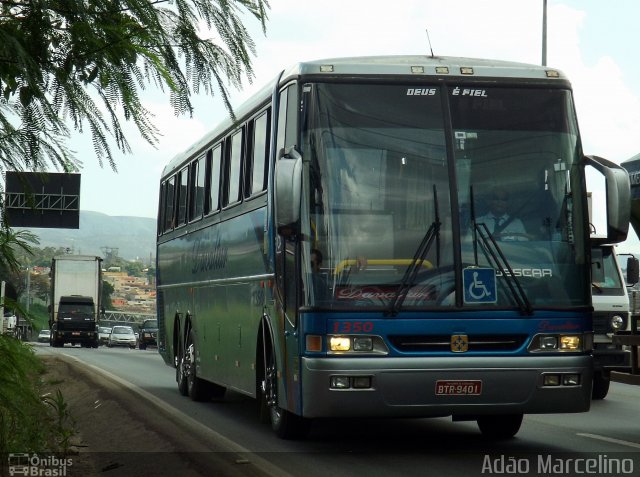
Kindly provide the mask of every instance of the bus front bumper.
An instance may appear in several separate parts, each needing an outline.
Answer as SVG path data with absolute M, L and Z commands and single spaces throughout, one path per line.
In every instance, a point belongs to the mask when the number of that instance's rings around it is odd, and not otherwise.
M 593 368 L 592 358 L 588 356 L 547 357 L 543 356 L 508 357 L 456 357 L 449 358 L 302 358 L 302 414 L 306 417 L 430 417 L 451 415 L 461 418 L 485 415 L 527 413 L 564 413 L 588 411 L 590 406 Z M 335 388 L 336 381 L 347 387 Z M 370 377 L 370 387 L 365 387 L 368 381 Z

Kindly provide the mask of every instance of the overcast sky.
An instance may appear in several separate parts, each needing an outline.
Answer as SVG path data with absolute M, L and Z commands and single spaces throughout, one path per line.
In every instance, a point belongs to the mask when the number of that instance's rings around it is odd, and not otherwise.
M 255 80 L 241 91 L 233 93 L 233 102 L 236 106 L 287 67 L 298 61 L 345 56 L 360 56 L 386 54 L 430 54 L 425 30 L 428 28 L 434 55 L 480 57 L 540 64 L 542 36 L 542 0 L 370 0 L 271 0 L 266 37 L 255 20 L 249 18 L 246 23 L 257 45 L 257 55 L 254 59 Z M 637 131 L 640 120 L 640 66 L 633 48 L 636 44 L 636 24 L 640 16 L 640 3 L 636 0 L 548 0 L 547 65 L 564 70 L 573 84 L 577 112 L 585 153 L 599 155 L 619 163 L 640 152 L 640 135 Z M 98 166 L 88 138 L 74 138 L 72 146 L 84 164 L 82 175 L 81 208 L 113 215 L 155 217 L 157 209 L 158 183 L 162 169 L 169 160 L 203 135 L 227 114 L 218 97 L 198 97 L 195 102 L 196 109 L 193 118 L 175 117 L 166 97 L 151 95 L 146 105 L 155 115 L 155 122 L 163 134 L 159 149 L 153 149 L 136 136 L 133 129 L 128 135 L 134 154 L 117 156 L 118 173 Z

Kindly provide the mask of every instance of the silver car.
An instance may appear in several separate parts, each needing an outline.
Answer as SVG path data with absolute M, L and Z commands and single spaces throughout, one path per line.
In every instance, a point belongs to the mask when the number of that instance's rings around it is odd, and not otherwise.
M 107 344 L 111 333 L 112 328 L 110 327 L 103 326 L 99 326 L 98 331 L 98 344 L 100 345 Z
M 120 346 L 127 346 L 135 350 L 137 344 L 137 340 L 132 327 L 130 326 L 114 326 L 107 342 L 107 347 Z

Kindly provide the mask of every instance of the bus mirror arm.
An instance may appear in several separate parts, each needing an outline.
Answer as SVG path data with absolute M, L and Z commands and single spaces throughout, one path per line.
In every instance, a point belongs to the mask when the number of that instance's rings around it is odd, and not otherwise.
M 278 233 L 287 236 L 295 236 L 300 217 L 300 212 L 302 181 L 302 155 L 296 150 L 294 146 L 285 150 L 281 150 L 278 155 L 280 157 L 276 163 L 275 178 L 275 188 L 276 222 Z

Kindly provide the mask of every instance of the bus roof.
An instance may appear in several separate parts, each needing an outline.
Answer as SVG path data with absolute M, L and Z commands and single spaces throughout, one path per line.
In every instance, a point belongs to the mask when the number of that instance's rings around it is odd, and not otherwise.
M 500 60 L 420 55 L 399 55 L 395 56 L 374 56 L 334 58 L 300 62 L 280 74 L 234 110 L 236 117 L 241 118 L 268 101 L 277 82 L 283 83 L 295 79 L 308 76 L 317 79 L 324 77 L 333 78 L 343 76 L 384 77 L 412 76 L 416 78 L 422 76 L 429 79 L 493 79 L 500 78 L 522 80 L 546 80 L 550 81 L 567 80 L 566 76 L 559 70 L 544 66 Z M 173 157 L 163 170 L 162 177 L 190 158 L 205 151 L 217 137 L 235 125 L 230 117 L 226 117 L 221 123 L 186 150 Z
M 284 75 L 283 79 L 298 75 L 315 75 L 319 74 L 332 75 L 418 75 L 447 77 L 475 77 L 540 79 L 552 76 L 566 79 L 562 73 L 555 69 L 537 65 L 506 61 L 486 59 L 413 55 L 402 56 L 383 56 L 351 57 L 316 60 L 298 63 Z M 555 73 L 546 73 L 551 70 Z

